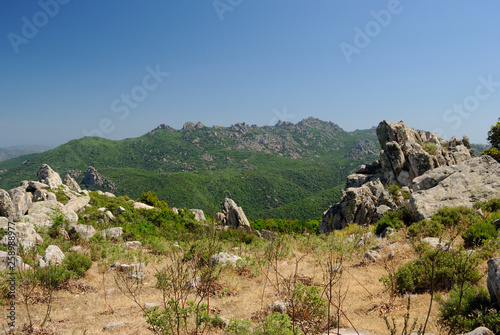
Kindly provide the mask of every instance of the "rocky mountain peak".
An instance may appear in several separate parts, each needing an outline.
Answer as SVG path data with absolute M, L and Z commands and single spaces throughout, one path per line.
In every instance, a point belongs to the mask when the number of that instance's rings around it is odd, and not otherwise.
M 341 131 L 342 131 L 342 128 L 336 124 L 330 121 L 323 121 L 319 119 L 313 117 L 309 117 L 300 121 L 296 124 L 297 127 L 302 129 L 307 128 L 312 128 L 320 130 Z
M 426 218 L 431 211 L 424 208 L 436 209 L 441 206 L 454 205 L 445 199 L 453 199 L 457 203 L 472 206 L 473 202 L 485 200 L 500 196 L 500 192 L 495 192 L 493 186 L 484 188 L 485 192 L 476 192 L 474 198 L 466 188 L 474 184 L 481 189 L 480 185 L 500 185 L 500 178 L 482 178 L 480 175 L 490 175 L 484 171 L 499 171 L 496 163 L 483 157 L 475 159 L 475 152 L 466 136 L 462 139 L 453 138 L 449 141 L 442 140 L 434 133 L 416 130 L 408 127 L 403 121 L 389 123 L 382 120 L 376 130 L 379 143 L 382 149 L 379 154 L 379 159 L 371 164 L 361 166 L 356 173 L 349 175 L 340 202 L 326 211 L 320 224 L 320 230 L 326 232 L 336 229 L 340 229 L 351 222 L 365 224 L 377 222 L 388 210 L 393 210 L 410 203 L 413 211 L 421 218 Z M 388 192 L 389 185 L 397 185 L 402 191 Z M 430 189 L 440 186 L 439 192 L 434 192 Z M 448 194 L 447 198 L 441 197 L 437 194 Z M 479 176 L 475 171 L 483 171 Z M 456 172 L 460 172 L 451 178 Z M 403 197 L 403 191 L 407 196 Z
M 152 132 L 156 131 L 157 130 L 165 130 L 170 132 L 174 132 L 177 130 L 172 127 L 168 125 L 164 124 L 160 124 L 159 126 L 155 128 Z
M 191 130 L 195 128 L 195 124 L 192 122 L 188 122 L 190 121 L 186 122 L 183 126 L 182 130 Z

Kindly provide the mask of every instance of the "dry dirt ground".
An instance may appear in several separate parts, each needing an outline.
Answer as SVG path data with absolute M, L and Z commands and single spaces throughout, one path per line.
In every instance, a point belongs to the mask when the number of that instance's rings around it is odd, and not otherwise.
M 152 334 L 140 308 L 123 294 L 117 286 L 114 270 L 107 272 L 104 278 L 104 284 L 96 262 L 81 280 L 72 282 L 70 286 L 57 292 L 47 331 L 39 334 Z M 342 308 L 355 327 L 366 331 L 372 335 L 389 334 L 383 317 L 395 318 L 400 333 L 406 308 L 407 297 L 391 297 L 379 279 L 388 272 L 384 265 L 389 263 L 389 267 L 396 268 L 415 257 L 414 251 L 406 245 L 399 243 L 393 245 L 387 245 L 379 251 L 383 258 L 375 263 L 363 263 L 359 256 L 344 262 L 341 292 L 346 294 Z M 223 270 L 218 281 L 223 287 L 222 293 L 210 299 L 210 308 L 225 318 L 251 319 L 262 308 L 278 300 L 275 287 L 269 284 L 263 271 L 255 265 L 248 270 L 239 273 L 233 269 Z M 295 255 L 279 261 L 279 271 L 285 277 L 297 271 L 302 277 L 308 277 L 314 283 L 319 284 L 323 282 L 323 261 L 318 260 L 313 253 L 295 250 Z M 161 301 L 161 292 L 156 288 L 155 269 L 160 268 L 166 260 L 156 262 L 156 255 L 147 265 L 145 271 L 144 288 L 140 296 L 141 304 Z M 411 296 L 411 320 L 417 317 L 419 323 L 423 323 L 428 309 L 430 296 L 425 294 Z M 439 304 L 434 302 L 427 331 L 436 334 L 444 333 L 440 326 L 438 312 Z M 30 306 L 32 315 L 36 324 L 40 324 L 45 311 L 45 304 L 40 302 Z M 27 322 L 26 312 L 18 296 L 17 305 L 16 325 L 20 327 Z M 126 324 L 110 331 L 103 331 L 103 327 L 111 322 L 126 322 Z M 235 251 L 242 256 L 263 257 L 255 254 L 249 254 L 244 250 Z M 387 256 L 392 249 L 396 249 L 396 256 L 389 262 Z M 351 326 L 344 317 L 341 322 L 343 326 Z M 106 298 L 110 306 L 106 305 L 104 290 L 107 290 Z M 216 330 L 211 333 L 223 334 L 222 330 Z M 2 327 L 5 327 L 5 317 L 2 317 Z M 302 258 L 296 268 L 296 259 Z M 482 263 L 482 272 L 487 268 Z M 485 276 L 482 284 L 485 286 Z M 2 314 L 6 313 L 4 306 Z

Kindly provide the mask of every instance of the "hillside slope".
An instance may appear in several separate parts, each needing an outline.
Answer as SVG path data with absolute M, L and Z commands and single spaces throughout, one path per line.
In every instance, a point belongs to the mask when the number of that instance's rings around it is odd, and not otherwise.
M 40 153 L 50 149 L 51 148 L 43 146 L 35 145 L 25 145 L 23 146 L 15 146 L 4 148 L 0 148 L 0 162 L 3 161 L 17 157 L 23 155 L 25 155 L 33 153 Z
M 226 127 L 206 127 L 201 124 L 186 123 L 181 131 L 162 125 L 141 137 L 115 141 L 93 137 L 88 137 L 72 141 L 44 153 L 19 157 L 0 163 L 0 188 L 8 189 L 17 186 L 20 180 L 31 178 L 44 162 L 63 175 L 69 171 L 79 181 L 83 179 L 83 174 L 88 166 L 93 166 L 105 177 L 113 181 L 116 187 L 112 192 L 137 197 L 144 191 L 153 190 L 172 206 L 204 209 L 209 216 L 217 211 L 221 199 L 229 195 L 244 208 L 249 218 L 273 217 L 307 219 L 319 217 L 324 209 L 339 199 L 346 176 L 361 164 L 369 162 L 376 158 L 379 148 L 374 129 L 346 132 L 334 123 L 310 118 L 296 123 L 280 122 L 275 126 L 251 126 L 241 123 Z

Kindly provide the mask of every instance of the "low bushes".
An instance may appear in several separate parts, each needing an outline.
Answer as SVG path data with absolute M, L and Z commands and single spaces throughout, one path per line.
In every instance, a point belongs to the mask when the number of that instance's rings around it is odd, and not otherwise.
M 377 223 L 375 229 L 375 234 L 380 235 L 384 230 L 385 229 L 389 227 L 394 229 L 398 229 L 404 227 L 405 223 L 402 219 L 401 217 L 401 213 L 398 211 L 394 212 L 389 212 L 384 215 Z
M 71 276 L 76 279 L 83 277 L 85 273 L 92 265 L 92 259 L 88 256 L 81 253 L 73 252 L 67 254 L 63 262 L 63 266 L 66 270 L 70 272 Z
M 443 251 L 434 249 L 425 245 L 419 245 L 418 250 L 421 254 L 419 258 L 404 265 L 397 270 L 394 276 L 399 293 L 418 293 L 430 291 L 433 284 L 435 290 L 450 290 L 459 279 L 470 283 L 476 283 L 481 277 L 481 276 L 476 266 L 461 266 L 469 262 L 470 264 L 477 265 L 479 261 L 476 257 L 469 255 L 464 249 Z
M 444 229 L 444 225 L 435 220 L 421 220 L 421 221 L 414 223 L 409 227 L 408 231 L 408 235 L 415 238 L 432 237 L 438 237 L 442 235 Z
M 478 246 L 483 245 L 484 241 L 489 239 L 493 239 L 497 237 L 497 232 L 495 228 L 491 222 L 485 221 L 479 221 L 469 226 L 467 230 L 462 234 L 462 238 L 464 239 L 464 243 L 466 247 L 474 247 Z
M 446 207 L 437 210 L 431 217 L 431 219 L 447 227 L 454 227 L 460 225 L 467 225 L 477 221 L 480 217 L 476 214 L 474 209 L 464 206 L 460 206 L 452 208 Z
M 486 327 L 496 334 L 500 334 L 500 314 L 493 308 L 487 289 L 471 286 L 460 293 L 460 289 L 456 288 L 451 292 L 449 298 L 443 302 L 440 311 L 441 316 L 443 320 L 452 330 L 464 332 L 471 331 L 476 328 L 482 326 Z

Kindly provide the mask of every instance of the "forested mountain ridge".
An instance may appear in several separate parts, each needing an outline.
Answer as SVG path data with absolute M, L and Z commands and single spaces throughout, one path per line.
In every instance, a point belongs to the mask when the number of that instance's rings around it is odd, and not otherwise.
M 307 219 L 319 217 L 324 209 L 339 199 L 346 177 L 361 164 L 370 162 L 375 159 L 380 149 L 374 129 L 346 132 L 334 123 L 308 118 L 295 124 L 281 121 L 274 126 L 259 126 L 240 123 L 227 127 L 216 126 L 207 127 L 200 123 L 187 122 L 180 131 L 166 125 L 161 125 L 143 136 L 116 141 L 95 137 L 87 137 L 69 142 L 47 152 L 22 156 L 0 163 L 0 188 L 8 189 L 17 186 L 20 180 L 30 178 L 45 162 L 62 175 L 68 172 L 80 182 L 89 165 L 95 167 L 99 173 L 116 185 L 115 193 L 138 196 L 144 191 L 153 190 L 172 206 L 204 209 L 209 215 L 218 210 L 219 202 L 227 195 L 231 195 L 252 219 L 274 217 Z

